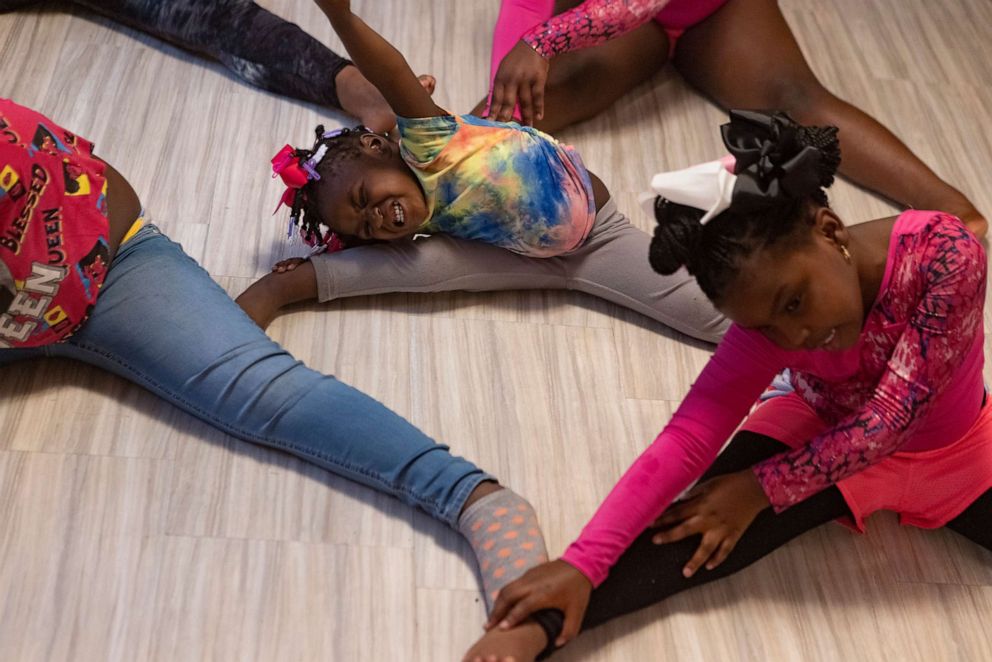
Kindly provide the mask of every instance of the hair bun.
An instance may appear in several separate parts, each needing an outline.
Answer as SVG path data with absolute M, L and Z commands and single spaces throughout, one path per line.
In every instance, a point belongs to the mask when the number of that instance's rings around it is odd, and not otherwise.
M 828 188 L 833 184 L 835 175 L 841 162 L 841 157 L 839 141 L 837 136 L 839 128 L 832 126 L 799 126 L 798 137 L 799 142 L 818 151 L 820 155 L 817 171 L 820 188 Z
M 702 210 L 672 202 L 660 196 L 655 199 L 654 212 L 657 223 L 649 250 L 649 260 L 652 267 L 658 274 L 667 275 L 674 273 L 684 265 L 688 266 L 695 253 L 702 234 L 703 227 L 700 221 L 704 213 Z
M 841 160 L 836 127 L 804 127 L 782 112 L 772 113 L 734 110 L 730 112 L 731 121 L 721 127 L 724 143 L 736 160 L 735 172 L 740 180 L 741 202 L 758 206 L 772 204 L 783 198 L 795 199 L 810 195 L 831 184 Z

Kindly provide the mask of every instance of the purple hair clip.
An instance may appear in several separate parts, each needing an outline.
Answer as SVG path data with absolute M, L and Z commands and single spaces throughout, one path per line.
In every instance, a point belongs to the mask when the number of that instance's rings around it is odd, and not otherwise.
M 327 145 L 319 145 L 315 151 L 312 157 L 303 162 L 301 166 L 308 175 L 310 180 L 320 181 L 321 177 L 317 170 L 318 166 L 327 152 Z M 349 133 L 351 129 L 342 127 L 334 130 L 322 132 L 320 140 L 325 140 L 333 138 Z M 365 129 L 365 127 L 360 128 Z

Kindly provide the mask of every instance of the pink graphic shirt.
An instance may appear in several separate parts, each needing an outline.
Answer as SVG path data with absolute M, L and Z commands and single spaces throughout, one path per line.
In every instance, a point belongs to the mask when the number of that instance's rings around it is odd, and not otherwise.
M 93 144 L 34 111 L 0 97 L 0 348 L 41 346 L 64 340 L 81 326 L 91 312 L 109 267 L 105 165 L 93 156 Z
M 885 274 L 876 300 L 867 316 L 857 345 L 841 352 L 780 349 L 759 332 L 733 325 L 669 424 L 628 470 L 563 557 L 598 586 L 627 547 L 684 490 L 704 473 L 775 374 L 790 367 L 795 390 L 831 427 L 802 447 L 779 454 L 752 468 L 777 513 L 870 466 L 896 450 L 917 451 L 949 445 L 966 432 L 977 417 L 981 406 L 983 350 L 983 307 L 986 284 L 986 257 L 981 245 L 956 218 L 936 212 L 907 211 L 898 218 L 893 227 Z

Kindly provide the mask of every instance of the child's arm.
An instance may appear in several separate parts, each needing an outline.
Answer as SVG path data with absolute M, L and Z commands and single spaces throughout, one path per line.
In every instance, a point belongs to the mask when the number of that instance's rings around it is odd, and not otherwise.
M 631 544 L 669 505 L 690 484 L 701 476 L 784 361 L 783 352 L 755 333 L 732 326 L 670 422 L 650 446 L 633 463 L 597 510 L 576 541 L 571 544 L 559 560 L 531 570 L 522 578 L 502 589 L 490 616 L 489 627 L 501 619 L 511 628 L 535 609 L 559 608 L 566 616 L 561 642 L 577 633 L 591 589 L 604 582 L 610 568 Z
M 236 302 L 261 329 L 266 329 L 282 307 L 298 302 L 316 300 L 318 295 L 316 279 L 312 262 L 308 260 L 293 259 L 280 262 L 273 270 L 251 285 L 237 298 Z
M 486 243 L 460 239 L 441 234 L 427 238 L 377 243 L 314 256 L 308 260 L 295 258 L 278 262 L 271 272 L 252 284 L 236 301 L 261 328 L 266 328 L 282 307 L 298 302 L 315 300 L 323 302 L 350 297 L 399 292 L 423 293 L 453 291 L 482 291 L 532 289 L 565 289 L 568 284 L 557 264 L 550 260 L 531 258 Z
M 358 17 L 351 12 L 349 0 L 315 0 L 344 44 L 350 56 L 360 71 L 380 92 L 397 115 L 412 118 L 432 117 L 449 114 L 437 106 L 411 69 L 402 54 Z
M 562 53 L 598 45 L 648 23 L 670 0 L 587 0 L 581 4 L 532 27 L 502 56 L 495 74 L 491 74 L 491 96 L 489 116 L 500 121 L 510 121 L 517 102 L 525 124 L 531 117 L 539 120 L 543 117 L 544 93 L 549 67 L 549 60 Z M 535 13 L 544 7 L 536 0 L 532 0 L 527 4 L 534 7 Z M 500 48 L 507 48 L 501 39 Z

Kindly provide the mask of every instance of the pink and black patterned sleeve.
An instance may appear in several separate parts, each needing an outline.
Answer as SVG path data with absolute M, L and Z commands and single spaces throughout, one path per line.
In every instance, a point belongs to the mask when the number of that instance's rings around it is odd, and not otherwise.
M 928 240 L 913 248 L 921 254 L 916 261 L 924 287 L 924 293 L 899 340 L 873 395 L 863 408 L 811 441 L 808 445 L 775 456 L 754 466 L 754 472 L 776 512 L 780 512 L 843 479 L 861 471 L 895 451 L 947 385 L 961 360 L 982 330 L 982 319 L 986 285 L 986 258 L 982 246 L 957 220 L 943 215 L 932 227 Z
M 565 52 L 598 45 L 647 23 L 667 4 L 669 0 L 587 0 L 580 5 L 532 28 L 521 38 L 543 57 L 550 58 Z

